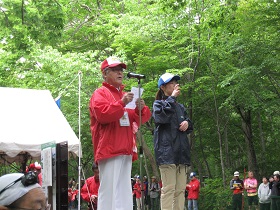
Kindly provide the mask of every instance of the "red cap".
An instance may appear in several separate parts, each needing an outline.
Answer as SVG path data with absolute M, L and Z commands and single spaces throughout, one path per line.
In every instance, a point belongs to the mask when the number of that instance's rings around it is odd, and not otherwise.
M 35 164 L 33 163 L 31 163 L 28 168 L 30 170 L 35 169 Z
M 114 67 L 119 65 L 123 68 L 126 69 L 126 64 L 122 63 L 117 57 L 110 57 L 108 58 L 102 62 L 101 67 L 101 71 L 102 71 L 106 68 Z

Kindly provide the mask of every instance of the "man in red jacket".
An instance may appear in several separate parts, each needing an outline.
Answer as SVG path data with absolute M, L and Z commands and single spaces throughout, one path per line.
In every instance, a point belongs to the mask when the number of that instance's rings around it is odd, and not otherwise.
M 95 90 L 91 98 L 89 103 L 92 139 L 94 150 L 94 159 L 98 166 L 100 174 L 100 186 L 98 194 L 98 209 L 103 210 L 131 210 L 133 207 L 131 183 L 131 175 L 133 148 L 134 144 L 133 139 L 135 135 L 133 132 L 133 122 L 135 122 L 139 128 L 140 119 L 139 114 L 141 115 L 141 123 L 145 123 L 150 119 L 151 115 L 149 108 L 145 104 L 144 99 L 136 99 L 136 107 L 132 109 L 125 106 L 132 101 L 135 95 L 131 92 L 124 92 L 124 86 L 122 82 L 124 78 L 124 71 L 126 68 L 126 64 L 122 63 L 117 57 L 109 57 L 102 62 L 101 67 L 102 76 L 104 80 L 101 87 Z
M 188 192 L 188 198 L 187 196 L 188 202 L 188 210 L 198 210 L 198 203 L 197 201 L 199 197 L 200 183 L 198 179 L 196 178 L 196 174 L 195 172 L 191 172 L 190 177 L 191 180 L 189 184 L 186 185 L 186 189 Z
M 94 174 L 94 176 L 88 178 L 85 183 L 81 189 L 81 196 L 87 203 L 88 201 L 89 210 L 97 210 L 97 203 L 99 184 L 100 186 L 99 177 L 99 173 L 98 166 L 94 163 L 92 166 L 92 170 Z

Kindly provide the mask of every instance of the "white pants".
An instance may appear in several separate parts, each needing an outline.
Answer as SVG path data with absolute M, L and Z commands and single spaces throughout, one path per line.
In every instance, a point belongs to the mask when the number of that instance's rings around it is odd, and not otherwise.
M 136 198 L 137 208 L 137 210 L 141 210 L 142 203 L 142 199 L 140 198 Z
M 125 155 L 115 157 L 99 161 L 98 164 L 100 181 L 100 185 L 98 193 L 98 205 L 97 209 L 102 210 L 132 210 L 133 208 L 132 190 L 131 183 L 132 156 Z

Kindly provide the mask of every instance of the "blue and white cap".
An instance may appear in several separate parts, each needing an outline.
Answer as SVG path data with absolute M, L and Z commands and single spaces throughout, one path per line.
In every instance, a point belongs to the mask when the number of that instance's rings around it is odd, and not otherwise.
M 160 88 L 160 86 L 166 84 L 172 80 L 172 79 L 179 80 L 180 80 L 180 77 L 178 75 L 174 75 L 170 73 L 166 73 L 164 74 L 159 78 L 158 83 L 158 88 Z
M 190 175 L 191 179 L 193 176 L 196 176 L 196 173 L 195 172 L 191 172 Z

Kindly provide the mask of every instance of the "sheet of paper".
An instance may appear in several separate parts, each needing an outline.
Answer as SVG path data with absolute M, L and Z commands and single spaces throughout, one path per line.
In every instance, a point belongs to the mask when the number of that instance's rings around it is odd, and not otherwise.
M 139 88 L 137 87 L 133 87 L 132 86 L 131 91 L 134 95 L 134 97 L 132 101 L 126 105 L 126 108 L 133 109 L 135 109 L 136 105 L 135 104 L 137 98 L 138 100 L 139 96 Z M 140 88 L 140 95 L 141 97 L 144 90 L 143 88 Z

